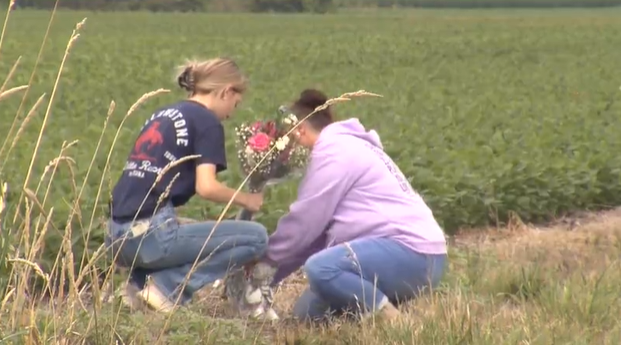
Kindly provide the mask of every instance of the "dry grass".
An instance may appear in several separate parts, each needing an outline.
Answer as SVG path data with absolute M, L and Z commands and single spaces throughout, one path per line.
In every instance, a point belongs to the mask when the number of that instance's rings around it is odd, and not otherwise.
M 296 298 L 306 286 L 301 274 L 290 277 L 276 293 L 276 308 L 285 318 L 276 325 L 237 319 L 221 298 L 219 291 L 206 289 L 199 294 L 189 308 L 181 310 L 170 318 L 146 311 L 129 312 L 117 303 L 99 304 L 91 299 L 85 309 L 70 296 L 62 300 L 27 301 L 20 310 L 0 322 L 3 337 L 12 336 L 16 344 L 54 343 L 55 339 L 64 339 L 64 344 L 111 344 L 120 339 L 126 344 L 177 343 L 256 344 L 617 344 L 621 338 L 618 316 L 621 310 L 618 289 L 621 279 L 618 259 L 621 252 L 621 209 L 591 216 L 571 231 L 564 223 L 544 228 L 526 226 L 480 231 L 475 235 L 457 236 L 451 248 L 450 268 L 441 288 L 433 293 L 405 306 L 406 316 L 399 325 L 391 327 L 369 324 L 361 325 L 339 321 L 327 326 L 302 325 L 286 317 Z M 13 291 L 3 300 L 2 315 L 15 304 L 18 291 Z M 21 274 L 27 268 L 37 271 L 28 261 L 14 265 L 14 271 Z
M 508 228 L 471 232 L 455 239 L 450 252 L 450 267 L 441 288 L 405 307 L 406 315 L 402 323 L 391 327 L 376 326 L 371 319 L 364 326 L 338 321 L 324 327 L 303 325 L 287 318 L 275 325 L 236 319 L 219 296 L 219 291 L 203 291 L 191 306 L 169 317 L 143 311 L 131 313 L 118 303 L 101 303 L 103 292 L 98 284 L 85 284 L 89 281 L 98 281 L 101 275 L 95 268 L 104 254 L 102 249 L 92 253 L 83 253 L 82 271 L 76 271 L 71 242 L 73 231 L 83 231 L 88 242 L 89 231 L 95 222 L 94 210 L 88 224 L 83 224 L 79 205 L 86 182 L 73 181 L 73 195 L 66 197 L 74 207 L 65 229 L 56 229 L 50 222 L 55 207 L 48 205 L 47 195 L 59 163 L 67 163 L 70 169 L 74 163 L 69 154 L 75 142 L 67 142 L 46 169 L 47 183 L 40 179 L 34 192 L 29 188 L 32 166 L 37 157 L 37 149 L 33 152 L 30 169 L 25 173 L 26 181 L 18 193 L 13 214 L 4 213 L 4 183 L 0 203 L 0 224 L 11 230 L 1 232 L 0 282 L 6 289 L 0 301 L 0 343 L 19 344 L 353 344 L 619 344 L 621 340 L 619 289 L 621 278 L 618 259 L 621 253 L 621 211 L 613 211 L 584 218 L 580 224 L 574 221 L 543 229 L 526 226 L 516 219 Z M 300 274 L 288 279 L 276 295 L 276 309 L 285 317 L 306 283 Z M 51 268 L 43 269 L 37 262 L 44 245 L 43 238 L 48 231 L 62 232 L 62 250 Z M 5 138 L 0 161 L 6 160 L 12 149 L 3 155 L 4 147 L 13 148 L 20 139 L 21 129 Z M 77 39 L 82 22 L 70 36 L 56 81 L 62 76 L 62 67 Z M 43 135 L 55 94 L 55 87 L 51 92 L 37 144 Z M 148 99 L 166 91 L 159 90 L 145 95 L 131 107 L 125 118 Z M 43 95 L 25 119 L 19 119 L 19 110 L 14 123 L 23 125 L 32 117 L 43 100 Z M 115 277 L 113 267 L 105 274 L 106 282 L 114 286 L 122 277 Z M 330 102 L 337 102 L 364 94 L 360 92 L 341 96 Z M 72 229 L 74 216 L 83 225 L 81 229 Z M 19 93 L 8 90 L 3 96 L 12 97 Z M 114 109 L 112 102 L 103 130 Z M 98 199 L 102 192 L 103 179 L 97 190 Z M 110 158 L 108 154 L 104 170 L 108 170 Z M 36 294 L 42 287 L 46 294 Z
M 393 344 L 456 344 L 460 343 L 483 344 L 586 344 L 617 343 L 621 338 L 621 324 L 617 319 L 621 306 L 617 287 L 621 280 L 619 260 L 621 252 L 621 210 L 590 215 L 579 227 L 569 230 L 564 222 L 551 227 L 539 228 L 526 226 L 479 231 L 474 235 L 457 236 L 451 249 L 450 270 L 440 291 L 407 305 L 408 315 L 399 331 L 352 326 L 331 328 L 321 331 L 322 343 L 330 343 L 327 339 L 334 338 L 334 344 L 341 342 L 372 344 L 388 343 Z M 290 279 L 276 296 L 278 310 L 289 310 L 295 298 L 305 286 L 302 279 Z M 318 333 L 298 330 L 311 343 Z

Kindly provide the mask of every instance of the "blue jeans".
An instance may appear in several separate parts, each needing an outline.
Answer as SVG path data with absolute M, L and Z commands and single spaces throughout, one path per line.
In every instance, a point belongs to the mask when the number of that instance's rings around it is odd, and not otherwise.
M 446 254 L 429 255 L 415 252 L 394 240 L 386 238 L 365 238 L 332 247 L 316 253 L 307 260 L 304 267 L 310 285 L 303 293 L 296 303 L 293 312 L 296 317 L 303 320 L 313 320 L 324 319 L 331 314 L 340 314 L 351 312 L 355 314 L 376 311 L 388 301 L 396 305 L 415 298 L 421 292 L 428 288 L 435 288 L 443 276 L 446 262 Z
M 266 250 L 268 238 L 266 228 L 259 223 L 247 221 L 223 221 L 214 229 L 215 221 L 179 225 L 173 206 L 168 206 L 163 208 L 151 218 L 147 231 L 135 237 L 131 231 L 132 223 L 117 223 L 110 219 L 108 233 L 105 240 L 110 252 L 119 266 L 130 268 L 130 281 L 140 289 L 144 288 L 147 276 L 150 276 L 154 284 L 174 303 L 179 298 L 179 304 L 186 304 L 195 292 L 206 285 L 224 277 L 230 269 L 238 268 L 263 256 Z M 186 277 L 194 265 L 194 269 L 186 283 Z

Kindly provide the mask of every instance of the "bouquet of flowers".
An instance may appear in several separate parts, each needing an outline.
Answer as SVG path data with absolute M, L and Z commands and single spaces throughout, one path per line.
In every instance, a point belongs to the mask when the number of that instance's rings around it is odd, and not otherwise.
M 285 107 L 281 106 L 274 120 L 258 121 L 251 124 L 243 124 L 236 128 L 236 143 L 241 167 L 246 176 L 250 175 L 248 187 L 251 192 L 260 192 L 267 186 L 277 184 L 300 174 L 305 167 L 308 157 L 309 151 L 298 145 L 287 133 L 298 121 L 297 117 Z M 239 312 L 249 312 L 252 317 L 266 316 L 270 319 L 277 320 L 278 316 L 271 307 L 273 300 L 273 293 L 270 285 L 275 271 L 259 262 L 250 273 L 240 269 L 234 272 L 226 279 L 225 288 L 225 295 L 237 308 Z M 252 220 L 252 213 L 246 210 L 242 210 L 235 219 L 242 220 Z M 256 165 L 257 169 L 253 171 Z
M 242 169 L 246 175 L 251 174 L 249 181 L 249 189 L 253 192 L 261 191 L 265 186 L 279 183 L 298 174 L 306 165 L 308 154 L 308 150 L 296 144 L 287 133 L 298 121 L 296 116 L 290 112 L 285 106 L 280 106 L 276 119 L 265 121 L 258 121 L 251 124 L 243 124 L 236 128 L 236 143 L 238 151 L 238 157 Z M 255 171 L 250 173 L 258 163 L 259 165 Z

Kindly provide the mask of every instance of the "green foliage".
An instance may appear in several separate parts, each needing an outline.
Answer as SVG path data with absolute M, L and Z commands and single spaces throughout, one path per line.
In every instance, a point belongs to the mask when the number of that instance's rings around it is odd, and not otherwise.
M 358 116 L 367 127 L 377 129 L 388 152 L 427 201 L 448 233 L 460 227 L 481 226 L 505 221 L 511 211 L 527 221 L 541 221 L 564 213 L 621 204 L 621 137 L 618 133 L 620 75 L 616 72 L 621 46 L 609 43 L 621 30 L 618 13 L 593 11 L 558 14 L 454 14 L 414 14 L 299 16 L 261 16 L 247 15 L 207 16 L 203 14 L 93 13 L 65 12 L 55 19 L 21 117 L 43 93 L 50 94 L 72 26 L 88 15 L 86 26 L 69 57 L 59 85 L 28 188 L 36 192 L 47 212 L 53 206 L 52 228 L 48 232 L 45 261 L 56 260 L 63 234 L 71 229 L 78 263 L 84 245 L 92 250 L 102 244 L 106 202 L 142 122 L 157 107 L 185 96 L 174 87 L 173 68 L 187 57 L 234 56 L 252 78 L 252 88 L 228 129 L 241 121 L 272 114 L 279 105 L 293 99 L 304 87 L 319 87 L 332 96 L 361 89 L 385 95 L 384 99 L 364 99 L 337 106 L 338 117 Z M 28 83 L 47 24 L 48 12 L 16 11 L 8 24 L 0 65 L 0 74 L 6 75 L 18 56 L 23 58 L 9 87 Z M 45 103 L 28 124 L 10 157 L 3 157 L 3 179 L 19 194 L 43 120 Z M 295 182 L 268 190 L 265 209 L 258 219 L 272 229 L 296 196 Z M 163 87 L 173 89 L 172 93 L 151 99 L 126 121 L 114 148 L 111 143 L 126 111 L 143 93 Z M 21 100 L 19 95 L 2 100 L 0 135 L 6 137 Z M 49 173 L 39 182 L 47 164 L 58 155 L 63 141 L 80 141 L 65 152 L 76 164 L 61 163 L 51 183 Z M 183 213 L 193 218 L 216 217 L 223 207 L 194 199 Z M 241 181 L 231 136 L 227 142 L 230 169 L 220 177 L 233 187 Z M 85 178 L 112 99 L 117 109 L 108 123 L 89 177 Z M 67 224 L 68 215 L 83 182 L 85 186 L 77 203 L 81 214 Z M 113 150 L 110 171 L 104 171 L 109 149 Z M 13 217 L 15 205 L 9 205 L 8 217 Z M 103 188 L 97 199 L 100 180 Z
M 146 10 L 154 12 L 193 12 L 204 11 L 211 0 L 63 0 L 58 3 L 59 8 L 79 10 L 116 11 L 131 11 Z M 18 6 L 27 8 L 50 9 L 54 7 L 56 0 L 18 0 Z
M 621 0 L 337 0 L 337 5 L 343 7 L 378 7 L 382 8 L 393 7 L 439 8 L 540 8 L 585 7 L 598 7 L 617 6 L 621 5 Z
M 332 0 L 302 0 L 304 12 L 324 14 L 334 9 L 335 5 Z
M 270 11 L 279 12 L 300 12 L 321 13 L 325 13 L 334 8 L 333 0 L 253 0 L 251 3 L 251 10 L 255 12 L 266 12 Z
M 621 5 L 621 0 L 62 0 L 59 4 L 60 8 L 79 10 L 118 11 L 141 11 L 146 10 L 156 12 L 196 12 L 200 11 L 237 12 L 276 12 L 291 13 L 296 12 L 319 13 L 326 13 L 339 8 L 345 9 L 352 8 L 401 8 L 405 7 L 416 8 L 546 8 L 569 7 L 608 7 Z M 47 9 L 54 7 L 55 0 L 18 0 L 20 6 Z
M 206 10 L 206 2 L 202 0 L 178 0 L 174 1 L 166 0 L 142 0 L 140 1 L 133 1 L 128 4 L 128 9 L 134 11 L 146 9 L 153 12 L 198 12 Z

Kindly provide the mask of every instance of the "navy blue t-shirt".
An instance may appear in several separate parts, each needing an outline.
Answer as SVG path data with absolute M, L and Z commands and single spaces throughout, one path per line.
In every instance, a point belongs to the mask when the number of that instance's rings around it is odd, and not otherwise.
M 148 119 L 130 152 L 122 174 L 113 191 L 110 212 L 113 219 L 120 222 L 132 221 L 137 214 L 137 219 L 149 217 L 156 211 L 156 207 L 161 206 L 170 201 L 174 207 L 183 206 L 195 194 L 196 166 L 205 163 L 215 164 L 217 172 L 225 170 L 227 166 L 225 151 L 224 127 L 214 113 L 199 103 L 192 101 L 182 101 L 175 104 L 159 109 Z M 184 162 L 167 171 L 149 193 L 159 173 L 170 163 L 187 156 L 201 155 L 201 157 Z M 158 201 L 177 173 L 180 174 L 175 180 L 167 197 L 158 206 Z

